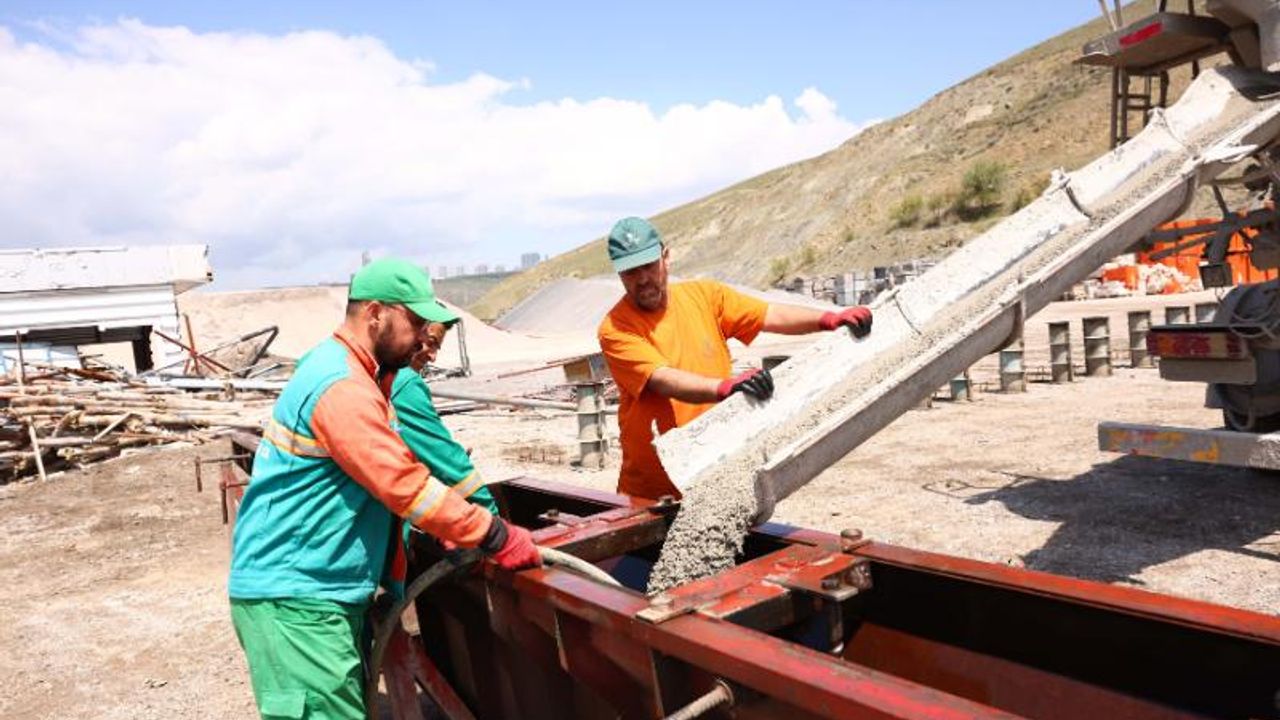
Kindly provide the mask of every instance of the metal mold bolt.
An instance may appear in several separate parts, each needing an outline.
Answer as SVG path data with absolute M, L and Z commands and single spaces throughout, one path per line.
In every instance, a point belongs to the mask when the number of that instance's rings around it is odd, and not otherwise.
M 838 588 L 841 583 L 840 578 L 836 576 L 831 576 L 827 577 L 824 577 L 821 582 L 821 587 L 826 590 L 833 590 Z
M 863 536 L 861 529 L 852 528 L 841 530 L 840 537 L 840 543 L 842 552 L 849 552 L 862 544 Z

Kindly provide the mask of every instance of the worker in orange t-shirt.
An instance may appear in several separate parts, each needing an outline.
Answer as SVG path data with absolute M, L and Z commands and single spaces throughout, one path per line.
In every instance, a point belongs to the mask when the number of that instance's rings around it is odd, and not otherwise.
M 687 423 L 733 393 L 741 392 L 762 401 L 772 396 L 773 382 L 767 370 L 752 369 L 733 377 L 727 338 L 735 338 L 747 345 L 762 331 L 792 335 L 849 327 L 856 338 L 871 332 L 872 314 L 865 306 L 849 307 L 837 312 L 766 302 L 742 294 L 721 283 L 704 279 L 668 285 L 669 252 L 656 229 L 643 218 L 629 217 L 616 222 L 608 238 L 608 255 L 624 286 L 625 296 L 609 311 L 598 329 L 598 339 L 620 394 L 619 418 L 622 461 L 618 491 L 648 499 L 680 494 L 661 465 L 653 443 L 655 436 Z

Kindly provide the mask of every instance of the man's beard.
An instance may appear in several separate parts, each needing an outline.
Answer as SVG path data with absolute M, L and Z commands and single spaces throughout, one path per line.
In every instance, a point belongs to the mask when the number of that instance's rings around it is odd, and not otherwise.
M 382 372 L 395 371 L 406 367 L 417 349 L 417 346 L 411 346 L 407 351 L 397 352 L 393 345 L 391 330 L 390 326 L 383 326 L 375 340 L 373 351 L 374 358 Z
M 665 290 L 659 283 L 642 288 L 638 288 L 634 299 L 635 303 L 641 310 L 650 312 L 661 309 L 665 304 Z

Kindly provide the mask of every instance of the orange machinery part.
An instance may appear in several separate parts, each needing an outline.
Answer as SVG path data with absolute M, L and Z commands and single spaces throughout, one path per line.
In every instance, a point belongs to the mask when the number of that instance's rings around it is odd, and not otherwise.
M 1228 251 L 1227 261 L 1231 269 L 1234 284 L 1249 284 L 1275 279 L 1278 273 L 1275 269 L 1260 269 L 1253 265 L 1249 257 L 1249 245 L 1245 237 L 1257 233 L 1252 229 L 1247 229 L 1232 236 Z M 1177 268 L 1179 272 L 1190 278 L 1198 277 L 1202 246 L 1194 245 L 1184 248 L 1177 253 L 1157 260 L 1152 260 L 1151 255 L 1181 242 L 1205 235 L 1188 235 L 1179 241 L 1157 242 L 1152 244 L 1150 250 L 1137 253 L 1137 261 L 1141 264 L 1162 264 Z M 1214 218 L 1200 218 L 1169 222 L 1160 226 L 1160 230 L 1187 228 L 1214 223 Z M 1180 292 L 1181 288 L 1173 289 L 1174 282 L 1164 292 Z M 1120 277 L 1112 278 L 1104 272 L 1104 279 L 1116 279 L 1124 281 Z

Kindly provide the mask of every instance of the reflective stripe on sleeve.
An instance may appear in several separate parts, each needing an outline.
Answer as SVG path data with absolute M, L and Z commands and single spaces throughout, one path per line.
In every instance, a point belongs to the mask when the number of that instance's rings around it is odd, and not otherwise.
M 291 431 L 282 425 L 273 418 L 268 424 L 264 431 L 263 438 L 281 451 L 295 456 L 324 458 L 329 457 L 329 453 L 315 439 L 306 437 Z
M 461 482 L 454 486 L 454 490 L 460 494 L 463 498 L 468 498 L 484 486 L 484 482 L 483 478 L 478 470 L 472 470 L 474 471 Z
M 425 520 L 431 517 L 437 511 L 447 495 L 448 489 L 444 484 L 434 478 L 428 478 L 426 485 L 411 504 L 406 517 L 412 524 L 419 525 Z

